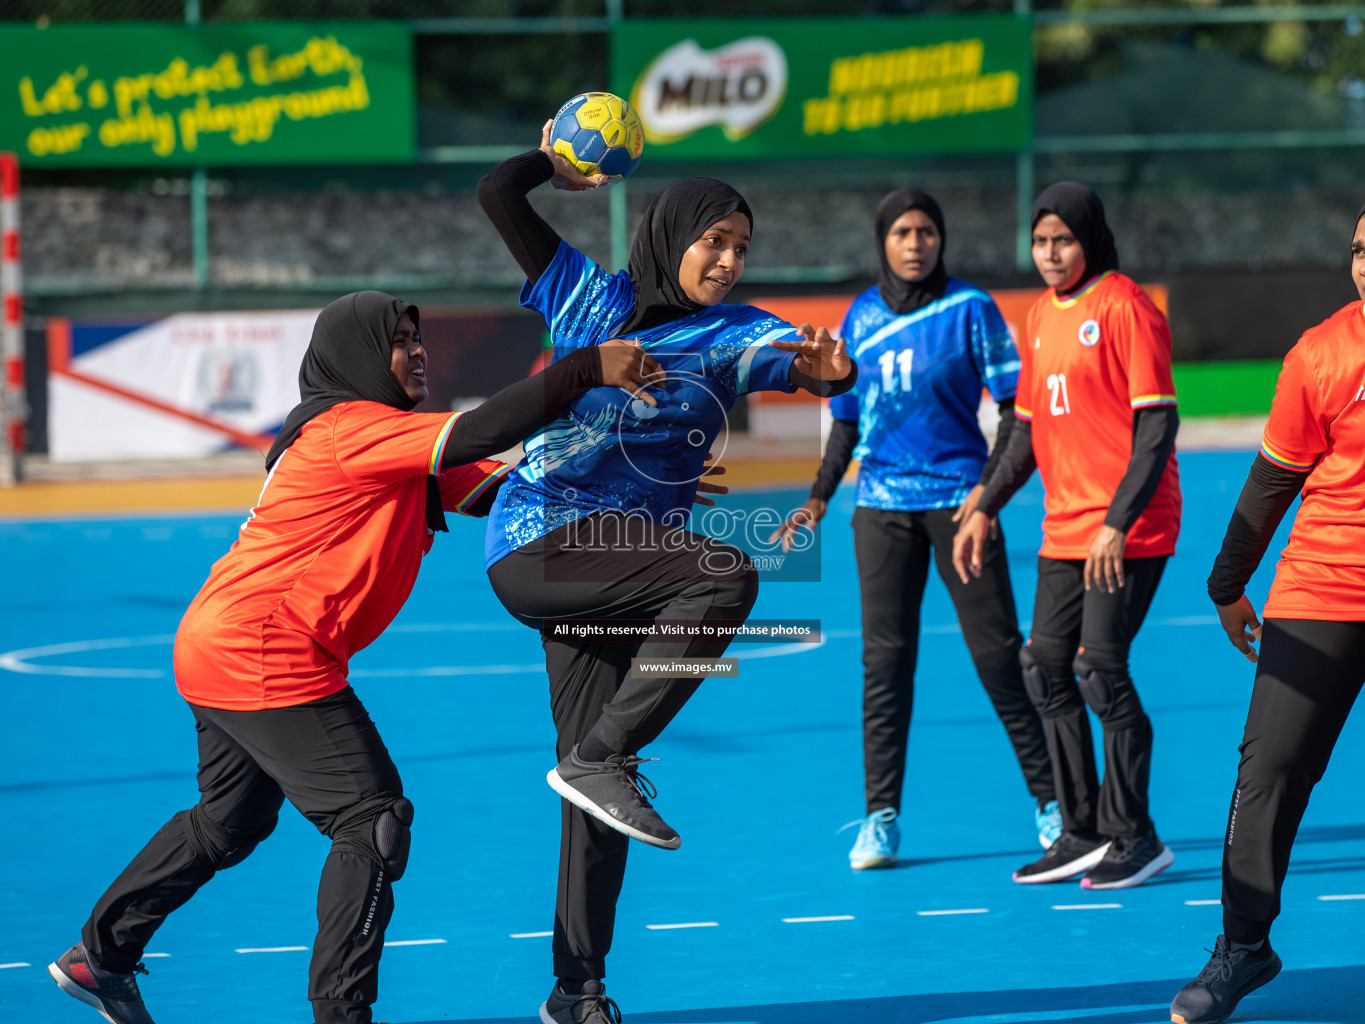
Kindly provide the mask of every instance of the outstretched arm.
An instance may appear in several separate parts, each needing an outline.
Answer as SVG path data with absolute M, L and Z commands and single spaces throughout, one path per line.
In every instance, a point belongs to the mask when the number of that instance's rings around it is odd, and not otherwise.
M 803 324 L 797 329 L 804 337 L 801 342 L 773 341 L 769 343 L 772 347 L 797 353 L 788 375 L 789 383 L 818 397 L 832 397 L 847 392 L 857 383 L 857 365 L 847 356 L 844 339 L 834 339 L 826 328 L 815 329 L 809 324 Z
M 658 403 L 644 388 L 662 381 L 665 375 L 655 360 L 634 342 L 615 339 L 599 345 L 576 349 L 537 374 L 501 390 L 474 409 L 458 417 L 452 427 L 440 463 L 441 471 L 498 454 L 529 438 L 555 419 L 571 401 L 593 386 L 625 387 L 651 405 Z

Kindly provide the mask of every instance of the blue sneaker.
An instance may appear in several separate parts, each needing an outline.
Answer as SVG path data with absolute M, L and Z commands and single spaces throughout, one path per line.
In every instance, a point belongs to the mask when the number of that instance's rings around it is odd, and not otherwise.
M 1048 802 L 1042 807 L 1035 810 L 1035 824 L 1037 829 L 1039 842 L 1044 849 L 1049 849 L 1062 834 L 1063 826 L 1058 802 L 1053 800 Z
M 889 868 L 896 864 L 900 833 L 896 823 L 897 811 L 893 808 L 887 807 L 870 814 L 865 818 L 849 823 L 842 828 L 848 828 L 858 824 L 859 829 L 856 841 L 849 854 L 850 867 L 854 870 Z

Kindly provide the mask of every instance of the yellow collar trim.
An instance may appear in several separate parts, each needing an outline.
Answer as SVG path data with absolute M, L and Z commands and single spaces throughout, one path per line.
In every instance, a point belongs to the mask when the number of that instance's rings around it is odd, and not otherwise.
M 1103 273 L 1079 292 L 1067 299 L 1059 299 L 1054 288 L 1051 293 L 1052 302 L 1056 308 L 1065 309 L 1072 307 L 1104 280 L 1116 272 L 1111 270 Z

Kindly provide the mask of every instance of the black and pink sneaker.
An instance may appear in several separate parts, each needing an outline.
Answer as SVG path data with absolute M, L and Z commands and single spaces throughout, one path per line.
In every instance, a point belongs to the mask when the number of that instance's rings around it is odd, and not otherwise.
M 148 974 L 147 970 L 139 963 L 132 973 L 123 974 L 106 971 L 94 963 L 83 943 L 78 943 L 48 967 L 49 974 L 64 991 L 95 1009 L 112 1024 L 154 1024 L 144 1005 L 135 978 L 137 973 Z

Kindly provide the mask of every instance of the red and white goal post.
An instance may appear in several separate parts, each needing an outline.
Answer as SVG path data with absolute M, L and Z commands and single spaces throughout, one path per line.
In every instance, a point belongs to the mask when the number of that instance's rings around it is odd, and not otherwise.
M 22 458 L 26 443 L 26 426 L 28 409 L 25 391 L 24 347 L 20 249 L 19 197 L 19 165 L 16 153 L 0 152 L 0 315 L 0 356 L 3 360 L 3 387 L 0 404 L 0 486 L 12 486 L 22 480 Z

